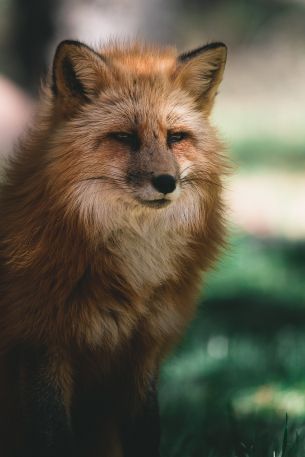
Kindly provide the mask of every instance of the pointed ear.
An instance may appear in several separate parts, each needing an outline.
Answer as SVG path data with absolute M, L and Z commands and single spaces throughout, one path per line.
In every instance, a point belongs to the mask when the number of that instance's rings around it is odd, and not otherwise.
M 109 75 L 109 70 L 103 57 L 87 46 L 79 42 L 70 40 L 64 40 L 58 46 L 55 55 L 53 64 L 52 83 L 52 91 L 59 105 L 64 113 L 74 112 L 72 111 L 82 103 L 88 102 L 107 82 L 107 78 Z
M 208 114 L 210 113 L 218 87 L 222 79 L 226 61 L 227 51 L 227 47 L 222 43 L 212 43 L 183 54 L 178 57 L 177 68 L 176 81 L 190 93 L 195 99 L 201 109 Z

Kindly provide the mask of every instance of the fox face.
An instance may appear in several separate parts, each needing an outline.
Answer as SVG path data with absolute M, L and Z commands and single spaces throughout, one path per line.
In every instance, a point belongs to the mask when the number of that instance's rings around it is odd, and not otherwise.
M 207 213 L 219 185 L 219 177 L 222 171 L 221 146 L 214 131 L 209 122 L 209 116 L 218 86 L 222 78 L 226 57 L 226 47 L 221 43 L 214 43 L 179 56 L 174 48 L 162 49 L 134 44 L 122 46 L 115 44 L 97 52 L 79 42 L 65 41 L 58 46 L 54 61 L 52 87 L 52 98 L 55 123 L 52 143 L 48 152 L 50 158 L 49 171 L 54 188 L 60 189 L 61 199 L 70 202 L 68 207 L 76 207 L 88 225 L 103 228 L 104 233 L 123 226 L 135 218 L 162 218 L 164 224 L 181 221 L 194 224 L 195 220 Z

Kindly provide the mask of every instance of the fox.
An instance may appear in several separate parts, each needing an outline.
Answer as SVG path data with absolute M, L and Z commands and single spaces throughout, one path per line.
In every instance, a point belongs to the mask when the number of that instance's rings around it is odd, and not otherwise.
M 0 457 L 160 457 L 160 425 L 158 401 L 158 378 L 162 361 L 179 340 L 195 314 L 197 298 L 205 275 L 218 257 L 226 238 L 225 205 L 223 199 L 223 183 L 227 168 L 224 145 L 210 119 L 216 95 L 223 76 L 228 47 L 221 42 L 213 42 L 181 54 L 174 47 L 135 42 L 108 42 L 97 49 L 75 40 L 65 40 L 58 45 L 51 68 L 42 89 L 36 117 L 7 164 L 0 192 Z

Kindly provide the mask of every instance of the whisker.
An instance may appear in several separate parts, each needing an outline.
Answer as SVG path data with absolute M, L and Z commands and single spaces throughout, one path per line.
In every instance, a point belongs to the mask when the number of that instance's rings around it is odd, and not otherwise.
M 181 179 L 180 181 L 182 185 L 185 184 L 196 184 L 198 185 L 202 183 L 206 183 L 217 187 L 222 187 L 221 183 L 214 181 L 213 180 L 206 177 L 196 176 L 188 176 L 186 177 Z
M 116 175 L 110 176 L 104 175 L 100 175 L 98 176 L 89 176 L 88 178 L 84 178 L 78 181 L 78 182 L 89 181 L 97 180 L 114 183 L 126 184 L 126 179 L 125 179 L 121 176 L 114 176 Z
M 180 175 L 181 175 L 187 171 L 188 170 L 193 168 L 193 165 L 189 165 L 187 166 L 183 169 L 181 170 Z
M 97 195 L 101 195 L 106 191 L 111 190 L 112 192 L 113 188 L 112 186 L 103 186 L 103 188 L 96 188 L 92 191 L 90 193 L 91 196 Z M 126 194 L 133 195 L 133 192 L 129 189 L 126 187 L 120 187 L 120 190 L 122 190 L 125 192 L 125 196 Z

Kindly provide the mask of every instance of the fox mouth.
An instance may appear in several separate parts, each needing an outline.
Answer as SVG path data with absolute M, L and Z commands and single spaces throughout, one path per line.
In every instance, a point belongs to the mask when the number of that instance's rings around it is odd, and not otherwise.
M 163 199 L 147 200 L 139 200 L 142 205 L 152 208 L 162 208 L 168 206 L 171 202 L 171 200 L 164 198 Z

